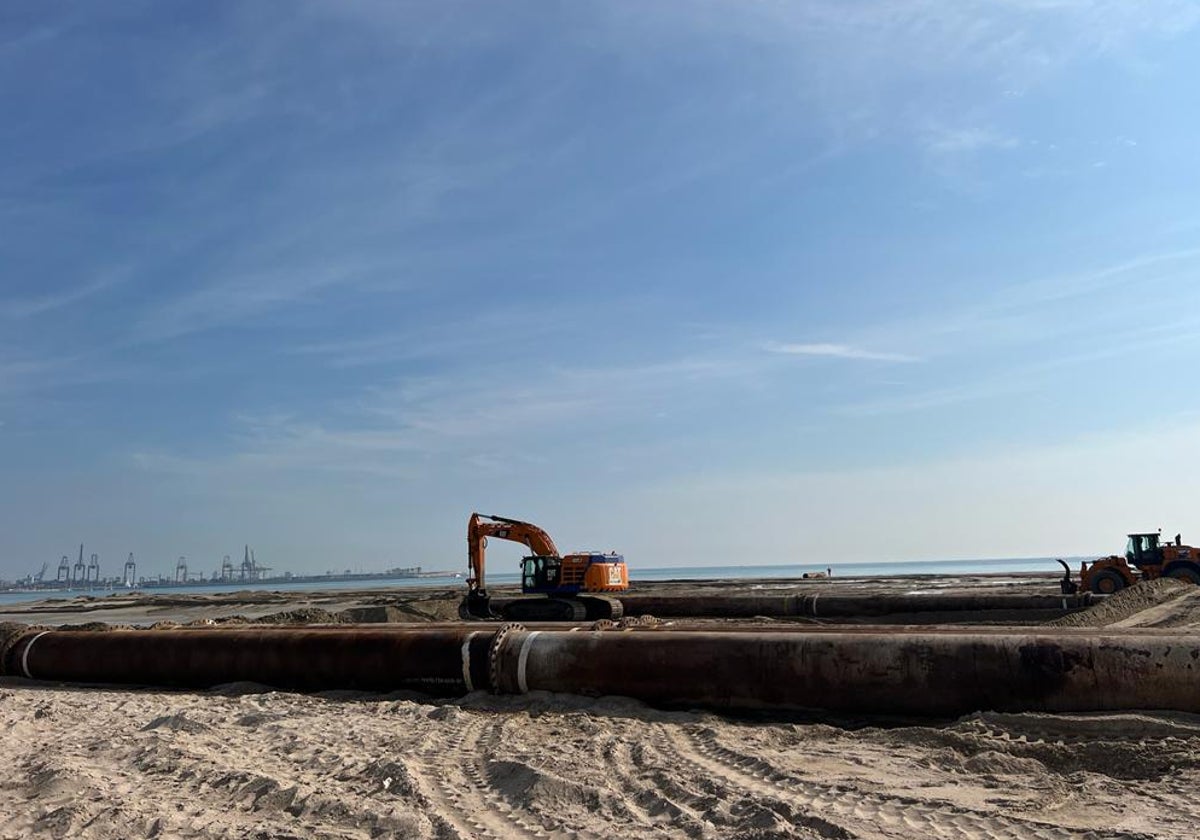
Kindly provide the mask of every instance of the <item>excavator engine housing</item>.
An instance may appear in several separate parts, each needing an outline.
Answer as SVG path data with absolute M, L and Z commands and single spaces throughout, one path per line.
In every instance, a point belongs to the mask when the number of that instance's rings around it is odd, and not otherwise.
M 594 553 L 571 553 L 563 557 L 528 556 L 522 560 L 522 591 L 526 594 L 544 594 L 563 595 L 584 592 L 615 592 L 628 590 L 628 570 L 622 555 Z

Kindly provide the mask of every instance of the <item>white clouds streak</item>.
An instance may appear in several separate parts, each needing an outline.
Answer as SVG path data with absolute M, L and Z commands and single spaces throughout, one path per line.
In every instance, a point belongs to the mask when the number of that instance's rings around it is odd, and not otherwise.
M 807 557 L 837 557 L 849 562 L 906 559 L 961 559 L 967 556 L 1050 556 L 1102 549 L 1121 538 L 1113 523 L 1131 529 L 1194 521 L 1192 499 L 1160 481 L 1163 474 L 1187 474 L 1200 468 L 1200 423 L 1186 414 L 1118 433 L 1094 434 L 1051 445 L 1016 447 L 900 465 L 819 472 L 773 470 L 715 475 L 679 475 L 626 495 L 618 512 L 621 522 L 645 541 L 625 550 L 644 556 L 674 556 L 678 535 L 730 516 L 730 500 L 737 499 L 738 533 L 715 533 L 700 550 L 706 562 L 719 563 L 721 556 L 754 556 L 762 562 L 794 562 Z M 930 543 L 913 522 L 936 522 L 940 544 Z M 864 538 L 846 546 L 845 533 L 862 533 Z M 1112 476 L 1128 477 L 1114 493 Z M 669 509 L 657 502 L 666 497 L 675 501 Z
M 134 331 L 134 339 L 138 341 L 156 341 L 177 338 L 191 333 L 250 320 L 280 306 L 318 303 L 323 290 L 346 281 L 347 276 L 341 272 L 330 271 L 326 273 L 300 274 L 284 274 L 269 272 L 239 276 L 209 283 L 165 302 L 145 313 Z
M 533 463 L 552 438 L 565 437 L 575 446 L 586 439 L 596 447 L 613 424 L 655 424 L 662 415 L 698 392 L 727 391 L 730 383 L 743 381 L 747 370 L 740 364 L 716 360 L 685 359 L 658 364 L 545 370 L 516 380 L 503 373 L 428 377 L 370 389 L 344 406 L 341 415 L 304 419 L 285 413 L 235 417 L 229 453 L 200 461 L 169 452 L 144 451 L 133 454 L 136 465 L 153 472 L 186 472 L 197 468 L 223 475 L 257 476 L 267 472 L 310 471 L 403 476 L 439 463 L 443 468 L 475 468 L 484 462 L 499 471 L 516 463 Z
M 1200 24 L 1200 6 L 1187 0 L 1132 3 L 1119 0 L 872 0 L 850 3 L 838 0 L 784 3 L 767 0 L 709 0 L 695 3 L 617 5 L 621 36 L 656 42 L 687 39 L 689 48 L 749 46 L 756 52 L 753 66 L 770 67 L 757 82 L 778 100 L 800 100 L 836 138 L 833 144 L 842 147 L 887 137 L 905 137 L 926 152 L 944 153 L 1014 148 L 1018 141 L 1002 123 L 1012 114 L 1003 106 L 1015 93 L 1034 92 L 1074 64 L 1095 59 L 1129 63 L 1154 60 L 1147 46 L 1185 34 Z M 931 133 L 930 124 L 949 127 Z
M 0 316 L 17 319 L 36 316 L 63 308 L 99 295 L 128 280 L 129 275 L 125 273 L 113 273 L 100 276 L 81 285 L 39 296 L 19 299 L 0 300 Z
M 762 348 L 771 353 L 794 356 L 900 363 L 911 363 L 921 361 L 918 357 L 896 353 L 875 351 L 851 345 L 830 343 L 767 343 Z
M 977 127 L 964 127 L 958 128 L 936 127 L 924 132 L 922 140 L 926 150 L 934 154 L 953 155 L 971 154 L 991 150 L 1003 150 L 1016 148 L 1021 144 L 1018 139 L 989 129 Z

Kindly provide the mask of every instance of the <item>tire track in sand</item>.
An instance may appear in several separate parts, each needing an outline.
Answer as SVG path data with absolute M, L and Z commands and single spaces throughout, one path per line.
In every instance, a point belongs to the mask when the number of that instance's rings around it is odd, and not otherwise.
M 796 777 L 780 770 L 759 757 L 736 752 L 720 744 L 711 732 L 681 729 L 676 733 L 663 731 L 662 735 L 685 761 L 702 772 L 731 779 L 747 790 L 762 796 L 773 796 L 798 805 L 815 816 L 834 819 L 855 834 L 906 837 L 921 836 L 963 840 L 1130 840 L 1144 835 L 1069 828 L 905 797 L 861 792 L 849 786 L 818 783 Z
M 1149 714 L 1119 714 L 1041 715 L 987 712 L 961 720 L 951 729 L 981 735 L 1005 742 L 1044 743 L 1069 745 L 1094 742 L 1100 740 L 1159 748 L 1191 747 L 1200 737 L 1200 724 L 1189 721 L 1162 720 Z
M 723 783 L 738 788 L 756 799 L 783 805 L 794 803 L 804 808 L 807 813 L 792 816 L 792 822 L 821 836 L 840 840 L 862 836 L 862 825 L 856 825 L 856 820 L 835 822 L 829 818 L 838 816 L 832 813 L 813 813 L 821 809 L 813 807 L 817 799 L 810 802 L 798 801 L 794 789 L 760 783 L 718 761 L 709 758 L 691 746 L 681 727 L 671 730 L 658 723 L 650 732 L 649 739 L 664 755 L 670 758 L 674 766 L 689 768 L 694 778 L 707 786 L 719 786 Z M 697 807 L 707 799 L 698 794 L 695 802 Z M 884 820 L 887 815 L 879 814 L 876 822 Z
M 515 808 L 488 780 L 486 772 L 487 756 L 494 754 L 499 744 L 502 722 L 471 712 L 462 725 L 449 736 L 448 743 L 434 744 L 422 751 L 413 769 L 423 793 L 436 805 L 446 822 L 461 840 L 480 838 L 536 840 L 599 840 L 598 836 L 568 827 L 560 823 L 545 825 L 537 815 Z
M 703 815 L 712 804 L 707 798 L 686 789 L 676 780 L 672 779 L 664 763 L 650 760 L 646 745 L 639 743 L 630 744 L 624 737 L 609 736 L 599 743 L 599 752 L 614 758 L 606 762 L 611 776 L 628 798 L 627 805 L 648 828 L 665 825 L 675 829 L 682 828 L 689 837 L 713 837 L 719 829 Z

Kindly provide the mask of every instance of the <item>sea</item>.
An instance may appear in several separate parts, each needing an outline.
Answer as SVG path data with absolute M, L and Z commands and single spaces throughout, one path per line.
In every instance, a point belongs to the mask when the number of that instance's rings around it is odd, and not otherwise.
M 741 580 L 759 578 L 800 578 L 803 574 L 831 570 L 834 577 L 881 577 L 903 575 L 1007 574 L 1036 572 L 1057 573 L 1062 571 L 1055 558 L 1012 558 L 1004 559 L 857 562 L 768 565 L 686 566 L 647 568 L 631 568 L 631 579 L 636 581 L 699 580 Z M 438 577 L 408 577 L 321 581 L 248 583 L 244 582 L 158 586 L 143 589 L 111 588 L 86 588 L 0 592 L 0 605 L 85 596 L 98 597 L 135 591 L 156 595 L 187 594 L 195 595 L 249 590 L 288 592 L 348 589 L 359 590 L 398 587 L 456 588 L 464 585 L 463 579 L 447 575 Z M 519 582 L 519 573 L 488 570 L 488 582 L 495 584 L 514 584 Z M 1071 557 L 1063 559 L 1076 569 L 1080 560 L 1092 558 Z

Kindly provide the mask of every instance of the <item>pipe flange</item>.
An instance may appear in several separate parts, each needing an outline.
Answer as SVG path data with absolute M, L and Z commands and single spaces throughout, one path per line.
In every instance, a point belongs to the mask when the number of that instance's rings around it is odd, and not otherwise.
M 614 626 L 618 629 L 625 629 L 648 628 L 658 626 L 661 622 L 656 617 L 649 615 L 642 615 L 640 616 L 626 617 L 619 620 Z
M 490 690 L 495 694 L 500 694 L 500 669 L 499 660 L 502 647 L 507 636 L 513 632 L 526 630 L 525 626 L 520 623 L 513 622 L 503 624 L 498 630 L 492 641 L 489 651 L 488 662 Z
M 13 623 L 5 623 L 0 626 L 0 675 L 9 676 L 26 676 L 17 669 L 10 669 L 8 663 L 9 654 L 21 641 L 51 628 L 43 625 L 21 625 Z

